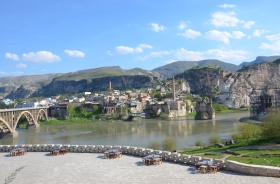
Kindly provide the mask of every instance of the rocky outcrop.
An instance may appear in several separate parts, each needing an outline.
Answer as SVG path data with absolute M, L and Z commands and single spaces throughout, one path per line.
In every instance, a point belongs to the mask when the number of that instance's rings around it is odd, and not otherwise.
M 182 79 L 182 78 L 186 80 L 187 84 L 186 86 L 189 86 L 190 93 L 195 94 L 197 94 L 203 96 L 208 96 L 211 98 L 216 98 L 218 91 L 219 86 L 220 84 L 220 80 L 226 75 L 230 73 L 230 72 L 222 70 L 221 68 L 209 67 L 204 67 L 200 68 L 196 68 L 188 70 L 187 70 L 183 73 L 175 76 L 175 79 Z
M 266 63 L 257 64 L 250 66 L 244 67 L 238 71 L 234 74 L 230 74 L 224 77 L 221 81 L 219 87 L 219 91 L 217 99 L 219 103 L 223 103 L 230 107 L 234 107 L 249 106 L 250 104 L 250 95 L 260 95 L 264 93 L 268 93 L 274 95 L 280 95 L 280 65 L 276 63 L 270 63 L 266 62 Z
M 7 98 L 16 99 L 20 98 L 24 98 L 29 97 L 32 92 L 31 90 L 27 89 L 22 85 L 18 88 L 14 88 L 10 94 L 5 97 Z

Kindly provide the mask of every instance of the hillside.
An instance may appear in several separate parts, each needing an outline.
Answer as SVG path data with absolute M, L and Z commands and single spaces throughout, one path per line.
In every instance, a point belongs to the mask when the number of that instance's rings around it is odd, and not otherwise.
M 280 59 L 280 56 L 258 56 L 254 61 L 248 62 L 244 62 L 239 65 L 240 67 L 245 66 L 249 66 L 251 65 L 260 63 L 265 62 L 272 62 L 278 59 Z
M 124 70 L 118 66 L 112 66 L 110 67 L 104 67 L 85 70 L 81 70 L 76 72 L 72 72 L 64 74 L 58 74 L 36 75 L 30 76 L 8 77 L 0 78 L 0 98 L 6 97 L 14 99 L 15 98 L 23 98 L 31 96 L 40 96 L 53 95 L 61 93 L 81 92 L 84 90 L 103 90 L 107 88 L 109 80 L 114 81 L 113 87 L 120 88 L 137 88 L 141 87 L 141 83 L 138 83 L 137 80 L 142 81 L 143 86 L 150 86 L 153 80 L 156 80 L 162 76 L 156 72 L 140 69 L 142 68 L 135 68 L 128 70 Z
M 209 60 L 193 61 L 179 61 L 168 64 L 154 69 L 153 71 L 157 72 L 166 77 L 170 77 L 182 73 L 186 70 L 193 68 L 197 66 L 216 66 L 220 67 L 225 70 L 227 70 L 231 72 L 234 72 L 241 68 L 240 67 L 236 65 L 224 62 L 217 60 L 211 59 L 207 59 Z
M 7 96 L 9 94 L 22 86 L 23 86 L 27 89 L 34 91 L 39 88 L 51 82 L 53 78 L 55 78 L 61 75 L 62 74 L 47 74 L 43 75 L 31 75 L 12 77 L 6 77 L 0 78 L 0 98 Z
M 160 75 L 155 72 L 151 72 L 140 68 L 136 68 L 128 70 L 123 70 L 121 67 L 117 66 L 112 66 L 108 67 L 103 67 L 85 70 L 81 70 L 76 72 L 72 72 L 64 74 L 57 78 L 56 80 L 61 81 L 72 81 L 89 80 L 106 77 L 119 76 L 141 75 L 149 75 L 154 76 L 158 76 Z

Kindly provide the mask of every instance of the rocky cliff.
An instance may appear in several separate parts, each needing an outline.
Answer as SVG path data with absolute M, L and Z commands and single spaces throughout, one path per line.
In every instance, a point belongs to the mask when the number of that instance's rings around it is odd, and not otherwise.
M 259 95 L 264 93 L 268 93 L 274 95 L 280 95 L 280 64 L 273 62 L 274 63 L 264 62 L 266 63 L 257 64 L 250 66 L 244 67 L 233 74 L 232 73 L 224 77 L 221 81 L 219 86 L 218 101 L 225 104 L 230 107 L 249 106 L 250 101 L 249 100 L 250 95 Z
M 215 99 L 218 93 L 218 89 L 220 84 L 220 80 L 226 75 L 230 73 L 230 72 L 220 69 L 222 68 L 214 67 L 198 67 L 191 69 L 187 70 L 183 73 L 175 76 L 175 79 L 182 79 L 182 78 L 186 80 L 186 82 L 190 89 L 190 93 L 195 94 L 197 94 L 203 96 L 208 96 Z

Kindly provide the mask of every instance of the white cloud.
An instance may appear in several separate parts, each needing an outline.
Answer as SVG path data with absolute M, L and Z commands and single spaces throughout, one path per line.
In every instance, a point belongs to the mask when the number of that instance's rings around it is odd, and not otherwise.
M 187 26 L 184 22 L 181 22 L 178 26 L 179 31 L 180 30 L 184 30 Z
M 265 37 L 270 41 L 276 41 L 280 40 L 280 33 L 275 35 L 269 35 Z
M 16 75 L 23 75 L 25 73 L 21 72 L 11 72 L 11 74 Z
M 171 53 L 167 51 L 159 51 L 157 52 L 151 52 L 150 55 L 152 57 L 161 57 L 165 55 L 169 55 Z
M 261 43 L 261 46 L 259 47 L 260 49 L 271 50 L 276 51 L 280 51 L 280 33 L 275 35 L 270 35 L 266 36 L 267 40 L 274 42 L 270 44 L 265 43 Z
M 255 37 L 259 37 L 263 34 L 270 32 L 268 31 L 263 29 L 261 30 L 255 30 L 253 33 L 254 38 Z
M 117 46 L 115 49 L 118 54 L 128 54 L 139 53 L 143 52 L 143 49 L 139 47 L 134 48 L 123 46 Z
M 259 48 L 261 49 L 270 50 L 276 51 L 280 51 L 280 40 L 277 41 L 271 44 L 264 43 L 263 42 Z
M 177 61 L 173 59 L 172 60 L 168 60 L 163 63 L 168 64 L 175 62 Z
M 85 55 L 86 54 L 80 51 L 74 50 L 64 50 L 64 51 L 68 56 L 73 57 L 84 57 Z
M 107 53 L 108 55 L 123 54 L 129 54 L 142 53 L 143 51 L 143 49 L 148 48 L 146 49 L 150 49 L 154 48 L 150 45 L 146 44 L 140 44 L 139 46 L 135 48 L 124 46 L 118 46 L 115 48 L 115 52 L 109 51 Z
M 0 71 L 0 75 L 8 75 L 8 73 L 6 72 Z
M 138 60 L 143 61 L 148 59 L 152 57 L 163 57 L 161 56 L 172 54 L 170 52 L 166 51 L 159 51 L 155 52 L 150 52 L 149 55 L 146 55 L 141 57 L 137 57 L 136 60 Z
M 207 32 L 206 31 L 205 36 L 206 38 L 212 40 L 221 41 L 225 43 L 226 44 L 230 43 L 229 42 L 229 38 L 231 37 L 231 34 L 230 33 L 225 31 L 223 32 L 215 30 L 212 30 Z
M 178 57 L 176 58 L 180 60 L 184 60 L 195 61 L 202 60 L 204 59 L 203 54 L 204 53 L 198 52 L 185 50 L 184 48 L 181 48 L 177 50 L 175 54 L 175 56 Z
M 186 50 L 183 48 L 181 48 L 176 51 L 175 56 L 178 60 L 184 60 L 195 61 L 202 60 L 206 58 L 211 58 L 215 59 L 231 61 L 234 60 L 241 61 L 246 59 L 246 55 L 249 54 L 249 53 L 243 50 L 229 50 L 221 48 L 222 49 L 211 49 L 203 52 L 199 52 Z
M 152 30 L 155 32 L 164 31 L 166 28 L 163 26 L 156 23 L 151 23 L 150 25 L 152 26 L 151 29 Z
M 240 39 L 246 35 L 242 32 L 240 31 L 233 31 L 231 35 L 231 38 Z
M 151 45 L 145 44 L 141 44 L 137 47 L 144 48 L 152 49 L 153 48 Z
M 240 39 L 246 35 L 243 32 L 239 31 L 234 31 L 231 33 L 230 33 L 226 31 L 221 32 L 221 31 L 216 30 L 212 30 L 207 32 L 206 31 L 205 36 L 206 38 L 212 40 L 221 41 L 225 43 L 225 44 L 229 44 L 229 38 Z
M 50 52 L 46 51 L 37 51 L 39 52 L 34 53 L 36 52 L 30 52 L 27 54 L 24 53 L 23 56 L 23 60 L 26 61 L 34 62 L 39 63 L 51 63 L 56 61 L 60 61 L 60 57 Z
M 193 39 L 199 36 L 201 36 L 201 33 L 193 30 L 191 29 L 186 30 L 184 33 L 180 34 L 181 35 L 187 39 Z
M 6 58 L 18 61 L 20 60 L 18 56 L 18 55 L 10 53 L 6 53 L 5 56 Z
M 212 17 L 211 22 L 214 26 L 219 27 L 234 27 L 239 23 L 245 22 L 244 21 L 240 20 L 239 19 L 235 17 L 235 13 L 233 11 L 231 12 L 217 12 L 212 14 Z
M 20 63 L 15 66 L 18 68 L 26 68 L 28 66 L 22 63 Z
M 247 29 L 249 29 L 256 23 L 253 21 L 249 21 L 243 24 L 245 25 L 243 27 Z
M 245 60 L 246 58 L 246 54 L 247 56 L 248 52 L 241 50 L 233 50 L 217 49 L 211 49 L 205 52 L 206 55 L 210 55 L 213 58 L 221 60 Z
M 235 6 L 236 5 L 228 4 L 222 4 L 224 5 L 220 5 L 217 7 L 226 8 L 234 8 Z

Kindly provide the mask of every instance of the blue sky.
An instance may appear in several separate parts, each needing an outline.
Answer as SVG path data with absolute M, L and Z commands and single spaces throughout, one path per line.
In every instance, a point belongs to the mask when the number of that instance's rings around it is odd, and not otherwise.
M 279 0 L 269 0 L 227 1 L 213 0 L 209 1 L 203 0 L 175 0 L 171 1 L 153 0 L 86 0 L 82 1 L 74 0 L 0 0 L 0 60 L 1 64 L 0 77 L 37 74 L 73 72 L 79 70 L 108 66 L 119 66 L 126 70 L 137 67 L 149 70 L 176 61 L 195 61 L 205 59 L 218 59 L 229 63 L 238 64 L 244 61 L 252 61 L 258 56 L 280 55 L 280 47 Z

